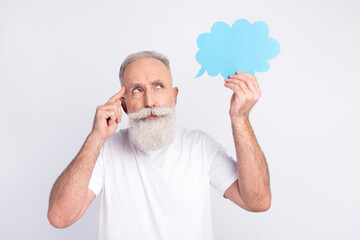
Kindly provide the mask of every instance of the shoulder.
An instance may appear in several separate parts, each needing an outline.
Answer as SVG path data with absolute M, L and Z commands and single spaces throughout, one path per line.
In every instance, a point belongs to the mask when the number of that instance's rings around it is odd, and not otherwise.
M 203 131 L 198 129 L 190 129 L 182 127 L 177 127 L 176 130 L 178 135 L 191 136 L 203 135 L 207 134 Z
M 110 146 L 116 144 L 114 145 L 119 145 L 121 143 L 127 142 L 129 138 L 128 137 L 128 128 L 124 128 L 126 129 L 121 129 L 115 132 L 114 134 L 107 138 L 104 144 Z
M 199 144 L 203 145 L 206 148 L 210 148 L 217 149 L 221 147 L 221 144 L 216 140 L 209 134 L 202 130 L 197 129 L 193 130 L 191 130 L 183 128 L 179 128 L 180 135 L 184 138 L 182 139 L 187 141 L 185 142 L 188 142 L 193 143 L 198 145 Z
M 203 141 L 210 137 L 207 133 L 201 130 L 197 129 L 193 129 L 193 130 L 182 127 L 177 127 L 176 132 L 177 130 L 177 136 L 182 139 L 188 141 L 193 141 L 197 142 L 199 141 Z

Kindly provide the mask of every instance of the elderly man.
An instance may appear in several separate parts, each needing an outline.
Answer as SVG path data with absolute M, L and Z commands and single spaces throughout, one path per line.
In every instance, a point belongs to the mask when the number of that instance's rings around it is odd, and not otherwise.
M 199 130 L 193 131 L 176 126 L 174 109 L 177 102 L 178 87 L 173 87 L 169 63 L 166 57 L 154 51 L 145 51 L 129 55 L 120 67 L 120 80 L 122 89 L 112 97 L 103 105 L 97 107 L 92 131 L 88 136 L 76 157 L 56 180 L 51 192 L 48 213 L 49 222 L 56 228 L 65 228 L 79 220 L 95 197 L 101 193 L 101 201 L 99 239 L 212 239 L 212 227 L 210 197 L 210 184 L 225 197 L 244 209 L 254 212 L 266 211 L 270 207 L 271 197 L 267 164 L 264 156 L 257 142 L 249 121 L 249 113 L 261 94 L 256 78 L 249 74 L 240 71 L 226 79 L 224 85 L 233 91 L 229 113 L 236 152 L 236 160 L 232 159 L 220 145 L 207 134 Z M 129 118 L 129 128 L 115 132 L 122 117 L 121 106 Z

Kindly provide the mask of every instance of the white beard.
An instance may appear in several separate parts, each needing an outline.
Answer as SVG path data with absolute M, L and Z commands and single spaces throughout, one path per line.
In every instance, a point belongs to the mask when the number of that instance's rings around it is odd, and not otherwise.
M 128 113 L 130 126 L 129 131 L 129 136 L 132 141 L 134 145 L 143 150 L 156 150 L 165 147 L 169 145 L 173 142 L 175 135 L 175 110 L 174 105 L 172 107 L 168 108 L 152 107 L 154 108 L 144 108 L 134 113 Z M 149 115 L 154 115 L 158 117 L 151 119 L 146 119 Z

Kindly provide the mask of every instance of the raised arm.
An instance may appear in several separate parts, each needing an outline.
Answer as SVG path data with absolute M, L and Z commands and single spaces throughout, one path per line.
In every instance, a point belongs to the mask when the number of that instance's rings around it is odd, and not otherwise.
M 270 208 L 271 202 L 271 197 L 268 167 L 265 157 L 257 141 L 254 133 L 249 121 L 249 115 L 250 111 L 261 95 L 261 92 L 255 76 L 248 74 L 244 72 L 238 71 L 236 75 L 230 75 L 230 79 L 225 79 L 225 86 L 234 91 L 231 101 L 230 111 L 229 112 L 231 120 L 234 143 L 236 151 L 238 174 L 238 180 L 226 190 L 225 197 L 228 198 L 238 205 L 247 210 L 256 212 L 265 211 Z
M 88 187 L 92 172 L 101 148 L 107 137 L 111 136 L 116 131 L 118 123 L 120 123 L 122 115 L 121 108 L 121 96 L 126 92 L 124 87 L 119 92 L 114 95 L 108 102 L 103 105 L 97 107 L 92 131 L 88 136 L 79 152 L 67 167 L 56 180 L 52 188 L 50 195 L 48 212 L 47 216 L 51 225 L 57 228 L 65 228 L 71 225 L 81 217 L 95 197 L 95 195 Z

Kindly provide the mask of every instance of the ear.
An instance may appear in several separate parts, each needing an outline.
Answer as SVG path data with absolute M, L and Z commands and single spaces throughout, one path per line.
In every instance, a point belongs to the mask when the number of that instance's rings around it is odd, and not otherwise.
M 128 114 L 127 108 L 124 97 L 121 97 L 121 104 L 123 109 L 126 114 Z
M 174 100 L 176 106 L 177 100 L 178 91 L 179 91 L 177 87 L 175 87 L 173 88 Z

